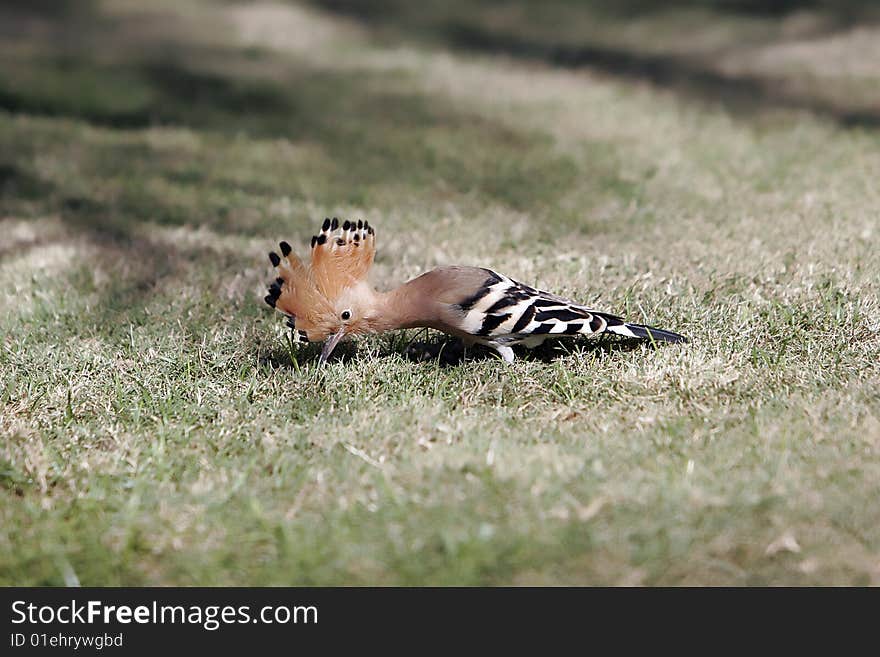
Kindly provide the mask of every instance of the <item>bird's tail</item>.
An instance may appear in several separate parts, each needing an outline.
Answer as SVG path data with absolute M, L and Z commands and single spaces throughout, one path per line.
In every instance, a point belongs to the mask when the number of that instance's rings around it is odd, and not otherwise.
M 671 331 L 664 330 L 649 326 L 624 322 L 621 318 L 611 316 L 603 315 L 603 317 L 608 323 L 605 331 L 622 336 L 641 339 L 674 343 L 686 343 L 690 341 L 684 336 Z

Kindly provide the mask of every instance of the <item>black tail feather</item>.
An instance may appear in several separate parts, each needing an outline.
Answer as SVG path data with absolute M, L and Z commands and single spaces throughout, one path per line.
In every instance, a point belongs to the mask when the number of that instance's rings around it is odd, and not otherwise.
M 669 331 L 659 329 L 644 325 L 626 323 L 625 325 L 635 337 L 649 340 L 673 343 L 686 343 L 690 340 L 682 335 Z

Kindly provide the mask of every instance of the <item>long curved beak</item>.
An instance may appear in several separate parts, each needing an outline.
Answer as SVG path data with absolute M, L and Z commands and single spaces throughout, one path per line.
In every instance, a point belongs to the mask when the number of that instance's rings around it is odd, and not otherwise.
M 319 360 L 319 364 L 323 364 L 329 357 L 339 342 L 345 334 L 344 327 L 325 341 Z

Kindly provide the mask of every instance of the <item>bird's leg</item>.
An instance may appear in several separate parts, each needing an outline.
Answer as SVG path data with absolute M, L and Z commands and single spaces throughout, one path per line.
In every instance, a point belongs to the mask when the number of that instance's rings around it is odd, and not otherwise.
M 452 346 L 451 353 L 456 357 L 459 362 L 465 361 L 467 357 L 468 347 L 468 343 L 460 338 L 455 338 L 452 342 Z
M 460 346 L 461 350 L 461 360 L 463 361 L 467 360 L 469 349 L 475 345 L 475 340 L 464 337 L 460 337 L 457 342 Z
M 441 343 L 437 356 L 444 364 L 460 364 L 465 360 L 466 354 L 464 343 L 460 338 L 452 338 Z
M 498 353 L 507 364 L 512 364 L 514 361 L 514 354 L 513 349 L 509 346 L 497 344 L 493 344 L 492 346 Z

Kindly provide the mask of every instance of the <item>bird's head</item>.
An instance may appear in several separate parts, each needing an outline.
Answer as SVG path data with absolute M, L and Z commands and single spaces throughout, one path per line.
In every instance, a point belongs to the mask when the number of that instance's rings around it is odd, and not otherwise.
M 273 252 L 268 256 L 278 271 L 278 277 L 270 289 L 265 301 L 287 315 L 297 341 L 325 342 L 321 356 L 321 363 L 328 358 L 338 343 L 353 336 L 371 332 L 371 318 L 376 295 L 365 279 L 375 256 L 375 233 L 368 223 L 346 221 L 341 226 L 336 218 L 324 220 L 320 234 L 312 238 L 311 259 L 307 267 L 300 261 L 286 242 L 280 242 L 282 257 Z
M 372 287 L 363 280 L 354 285 L 343 289 L 339 297 L 332 302 L 333 316 L 324 317 L 319 325 L 315 326 L 315 338 L 308 332 L 310 341 L 324 341 L 321 357 L 321 362 L 325 361 L 339 343 L 354 337 L 374 332 L 376 301 L 376 295 Z

